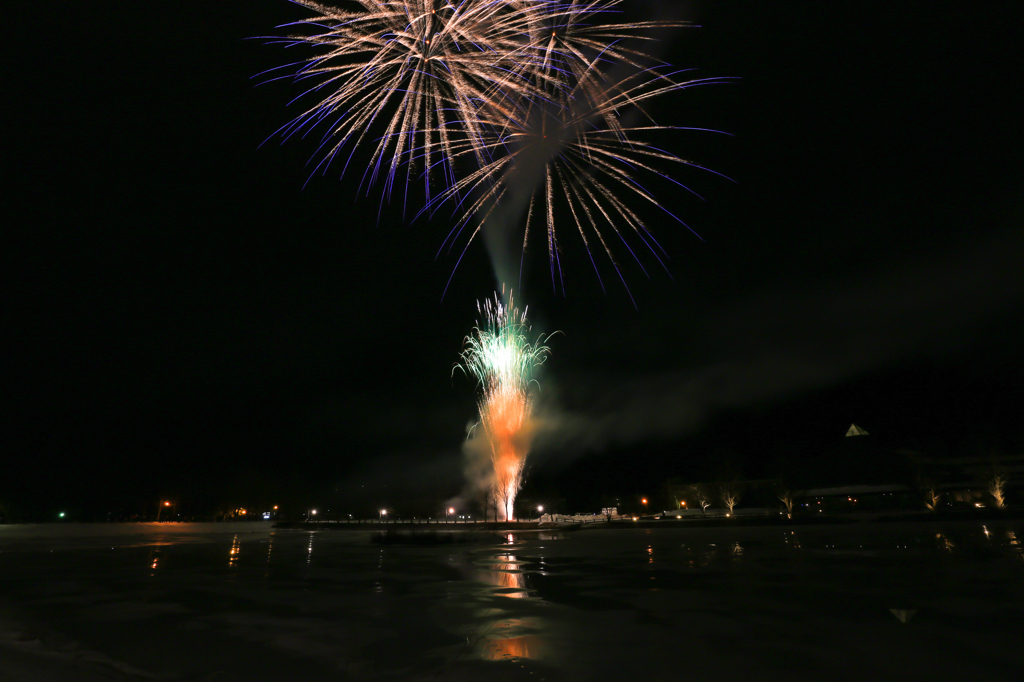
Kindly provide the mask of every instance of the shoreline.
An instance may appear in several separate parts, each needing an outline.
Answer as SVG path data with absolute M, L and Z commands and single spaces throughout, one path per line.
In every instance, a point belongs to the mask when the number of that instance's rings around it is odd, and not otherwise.
M 536 521 L 461 523 L 425 523 L 417 521 L 392 521 L 384 523 L 275 522 L 274 529 L 358 531 L 383 531 L 394 530 L 432 532 L 456 532 L 477 531 L 486 532 L 565 531 L 640 528 L 707 528 L 820 526 L 837 525 L 911 523 L 982 522 L 1024 520 L 1024 509 L 984 509 L 940 513 L 920 512 L 825 515 L 819 517 L 808 515 L 790 519 L 779 516 L 692 518 L 641 518 L 637 520 L 599 520 L 583 523 L 541 523 Z

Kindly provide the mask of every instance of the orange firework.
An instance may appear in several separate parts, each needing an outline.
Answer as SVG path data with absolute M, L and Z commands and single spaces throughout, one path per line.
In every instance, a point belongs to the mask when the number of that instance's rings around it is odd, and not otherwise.
M 495 381 L 485 392 L 479 406 L 483 429 L 490 446 L 494 475 L 492 490 L 494 497 L 501 505 L 505 520 L 511 520 L 514 501 L 520 486 L 521 475 L 529 449 L 530 441 L 529 421 L 531 410 L 531 401 L 527 393 L 517 386 L 511 386 Z
M 526 320 L 526 310 L 521 314 L 513 306 L 511 299 L 506 307 L 496 294 L 493 302 L 489 300 L 477 307 L 484 319 L 466 339 L 461 364 L 456 366 L 476 377 L 484 390 L 478 404 L 481 425 L 490 450 L 493 473 L 490 486 L 493 499 L 500 504 L 504 520 L 512 520 L 515 499 L 520 487 L 522 473 L 532 438 L 531 424 L 532 400 L 529 392 L 533 368 L 544 361 L 550 349 L 539 340 L 531 344 L 526 338 L 530 328 Z

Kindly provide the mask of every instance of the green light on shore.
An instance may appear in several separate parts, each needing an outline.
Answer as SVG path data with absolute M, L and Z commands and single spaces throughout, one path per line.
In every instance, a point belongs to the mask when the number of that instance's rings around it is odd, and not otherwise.
M 64 514 L 66 513 L 62 512 L 60 514 L 59 512 L 59 517 L 62 518 L 66 515 Z

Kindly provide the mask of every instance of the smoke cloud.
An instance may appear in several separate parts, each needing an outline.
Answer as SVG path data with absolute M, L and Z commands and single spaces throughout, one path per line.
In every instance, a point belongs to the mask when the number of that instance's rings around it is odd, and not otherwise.
M 1018 267 L 1024 250 L 1024 233 L 1018 230 L 993 234 L 965 249 L 957 248 L 884 272 L 836 283 L 806 294 L 766 293 L 733 306 L 691 331 L 693 336 L 703 337 L 723 360 L 698 366 L 683 366 L 648 375 L 613 378 L 595 375 L 560 376 L 560 392 L 546 389 L 537 408 L 537 452 L 556 457 L 570 457 L 651 439 L 669 439 L 691 433 L 718 411 L 770 403 L 833 386 L 862 373 L 903 362 L 941 358 L 967 347 L 985 325 L 1018 316 L 1024 304 L 1024 272 Z M 587 405 L 586 410 L 560 408 L 560 403 Z
M 534 120 L 525 124 L 527 129 L 546 130 L 545 143 L 539 143 L 539 134 L 527 141 L 513 140 L 515 161 L 503 175 L 501 182 L 508 188 L 500 203 L 487 215 L 481 228 L 481 234 L 497 279 L 498 288 L 519 282 L 529 269 L 530 260 L 524 240 L 528 216 L 531 229 L 546 233 L 547 209 L 546 184 L 551 162 L 559 157 L 576 134 L 590 127 L 586 120 L 576 120 L 576 127 L 561 127 L 563 122 L 575 120 L 577 112 L 561 110 L 554 105 L 547 107 L 539 99 L 529 108 Z M 644 42 L 644 52 L 654 63 L 665 49 L 667 42 L 680 29 L 654 26 L 642 34 L 654 40 Z M 668 18 L 681 19 L 681 7 L 650 6 L 645 8 L 645 20 L 655 22 Z M 608 83 L 616 83 L 636 72 L 636 66 L 622 62 L 611 66 L 603 77 Z M 628 128 L 645 116 L 635 107 L 626 107 L 619 123 Z M 563 186 L 556 180 L 551 187 L 556 205 L 562 202 Z M 531 243 L 537 243 L 538 236 L 535 232 Z M 531 198 L 534 202 L 532 216 L 530 210 Z M 572 103 L 571 109 L 581 102 Z

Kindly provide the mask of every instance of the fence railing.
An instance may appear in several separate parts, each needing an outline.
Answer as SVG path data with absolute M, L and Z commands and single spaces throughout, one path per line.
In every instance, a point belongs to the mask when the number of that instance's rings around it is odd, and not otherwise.
M 377 519 L 334 519 L 314 518 L 305 520 L 300 522 L 319 525 L 344 525 L 348 524 L 357 525 L 361 524 L 368 525 L 379 525 L 383 524 L 394 525 L 400 524 L 445 525 L 472 525 L 496 522 L 492 519 L 488 520 L 480 519 L 419 519 L 393 518 Z M 537 522 L 537 517 L 516 519 L 511 522 Z
M 628 515 L 577 514 L 573 515 L 557 514 L 544 514 L 538 517 L 522 517 L 511 522 L 532 523 L 583 524 L 602 523 L 608 521 L 631 521 L 635 519 L 649 519 L 655 516 L 666 519 L 681 518 L 686 519 L 723 518 L 730 514 L 725 510 L 716 508 L 705 510 L 686 510 L 659 512 L 654 514 Z M 444 518 L 413 519 L 388 517 L 376 519 L 345 519 L 313 518 L 305 521 L 305 523 L 320 525 L 409 525 L 407 524 L 450 526 L 475 525 L 496 522 L 490 519 Z M 736 517 L 773 516 L 781 513 L 776 509 L 746 508 L 735 510 L 731 515 Z

